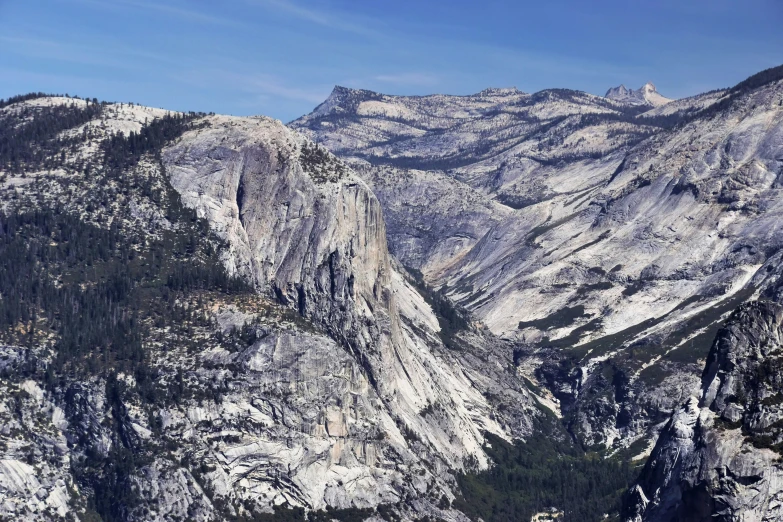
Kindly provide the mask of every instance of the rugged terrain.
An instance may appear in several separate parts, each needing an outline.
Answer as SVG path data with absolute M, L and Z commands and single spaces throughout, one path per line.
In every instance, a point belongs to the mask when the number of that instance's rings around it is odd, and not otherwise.
M 655 86 L 650 81 L 637 90 L 629 89 L 622 85 L 609 89 L 605 95 L 605 97 L 618 102 L 636 106 L 641 105 L 656 107 L 660 107 L 674 101 L 665 97 L 658 93 Z
M 783 309 L 780 304 L 779 258 L 774 265 L 768 265 L 774 274 L 757 281 L 765 288 L 760 300 L 741 305 L 718 333 L 709 355 L 702 377 L 701 398 L 692 397 L 674 413 L 664 429 L 638 481 L 626 497 L 626 519 L 635 521 L 684 520 L 690 521 L 779 520 L 783 514 L 781 483 L 783 476 L 780 460 L 783 443 L 781 400 L 781 347 L 783 343 Z
M 642 471 L 623 501 L 627 520 L 773 520 L 780 517 L 779 429 L 782 209 L 783 73 L 778 67 L 730 88 L 665 103 L 649 84 L 638 91 L 611 89 L 606 98 L 560 88 L 527 95 L 515 89 L 489 89 L 470 96 L 401 97 L 338 87 L 314 112 L 286 126 L 268 118 L 173 113 L 141 106 L 32 94 L 0 103 L 0 518 L 19 520 L 473 520 L 541 519 L 561 512 L 565 521 L 617 518 L 621 491 Z
M 4 127 L 3 226 L 5 245 L 3 381 L 0 475 L 0 514 L 14 520 L 99 516 L 104 520 L 261 520 L 277 505 L 280 517 L 299 516 L 297 509 L 331 510 L 334 517 L 369 515 L 383 505 L 391 517 L 432 513 L 446 519 L 465 517 L 448 507 L 456 495 L 454 472 L 485 469 L 489 461 L 482 446 L 487 432 L 509 441 L 527 435 L 539 411 L 513 365 L 512 346 L 479 329 L 444 330 L 428 301 L 412 286 L 417 282 L 388 255 L 381 207 L 364 182 L 337 158 L 271 119 L 176 114 L 127 104 L 101 104 L 78 99 L 30 96 L 8 101 L 1 110 Z M 66 302 L 80 303 L 74 316 Z
M 585 445 L 624 446 L 653 437 L 680 401 L 697 392 L 702 364 L 721 321 L 739 304 L 753 296 L 752 276 L 781 245 L 779 184 L 783 87 L 775 74 L 763 73 L 735 87 L 661 105 L 635 105 L 572 91 L 552 90 L 528 95 L 515 90 L 490 90 L 467 97 L 397 97 L 339 88 L 313 113 L 290 124 L 350 161 L 378 195 L 389 223 L 390 249 L 403 263 L 421 270 L 429 284 L 441 289 L 496 334 L 517 343 L 524 356 L 518 359 L 529 378 L 550 389 L 559 400 L 573 434 Z

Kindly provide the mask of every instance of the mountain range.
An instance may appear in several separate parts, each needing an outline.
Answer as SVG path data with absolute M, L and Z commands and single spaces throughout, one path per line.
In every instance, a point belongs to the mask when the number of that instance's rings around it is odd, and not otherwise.
M 604 97 L 558 88 L 530 94 L 514 89 L 489 89 L 470 96 L 395 96 L 338 86 L 313 112 L 285 125 L 269 118 L 174 112 L 128 104 L 32 93 L 0 102 L 0 376 L 0 517 L 15 520 L 525 520 L 773 520 L 781 514 L 780 378 L 783 136 L 783 67 L 761 72 L 733 87 L 672 101 L 647 84 L 637 91 L 613 87 Z

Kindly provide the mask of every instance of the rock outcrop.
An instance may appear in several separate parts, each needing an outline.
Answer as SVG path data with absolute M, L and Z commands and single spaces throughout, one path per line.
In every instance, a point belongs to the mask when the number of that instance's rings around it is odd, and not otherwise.
M 714 342 L 703 374 L 701 399 L 693 397 L 674 414 L 664 429 L 636 485 L 626 498 L 626 519 L 636 521 L 698 521 L 779 520 L 783 515 L 783 469 L 780 464 L 780 451 L 783 446 L 783 412 L 780 392 L 783 363 L 783 307 L 771 301 L 759 301 L 743 305 L 733 314 Z
M 654 84 L 648 82 L 637 90 L 629 89 L 622 85 L 610 89 L 606 92 L 605 97 L 619 103 L 635 106 L 645 106 L 660 107 L 674 101 L 665 97 L 658 93 Z
M 527 420 L 520 418 L 518 426 L 501 426 L 490 418 L 491 406 L 465 376 L 439 361 L 431 346 L 439 327 L 431 309 L 402 276 L 394 271 L 388 252 L 381 206 L 367 186 L 332 155 L 301 138 L 278 123 L 269 120 L 216 117 L 209 120 L 210 127 L 189 132 L 177 144 L 164 151 L 163 161 L 175 189 L 182 194 L 184 203 L 195 208 L 230 245 L 226 261 L 236 272 L 252 278 L 256 285 L 328 331 L 350 350 L 379 394 L 403 424 L 445 456 L 450 466 L 460 468 L 462 459 L 471 455 L 486 465 L 481 449 L 484 431 L 525 433 Z M 443 433 L 432 429 L 417 412 L 435 403 L 442 404 L 447 415 Z M 425 333 L 406 325 L 398 302 L 417 303 L 407 309 L 407 319 Z
M 773 70 L 728 89 L 649 109 L 575 91 L 491 89 L 469 96 L 398 97 L 338 87 L 318 109 L 288 126 L 269 118 L 181 114 L 131 105 L 97 104 L 83 100 L 25 97 L 0 107 L 0 123 L 20 136 L 0 164 L 1 240 L 7 259 L 24 259 L 22 278 L 1 267 L 0 438 L 0 515 L 24 521 L 110 513 L 122 520 L 212 520 L 265 518 L 273 509 L 346 510 L 347 517 L 389 513 L 406 520 L 427 516 L 462 522 L 465 515 L 451 508 L 459 471 L 486 469 L 485 432 L 509 441 L 528 436 L 542 407 L 553 410 L 583 447 L 612 454 L 658 441 L 626 504 L 628 520 L 773 520 L 780 517 L 780 389 L 782 200 L 783 84 Z

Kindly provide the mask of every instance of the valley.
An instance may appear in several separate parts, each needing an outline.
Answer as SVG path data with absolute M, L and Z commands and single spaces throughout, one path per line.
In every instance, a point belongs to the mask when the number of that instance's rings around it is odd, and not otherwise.
M 647 84 L 640 89 L 612 88 L 604 97 L 561 88 L 529 93 L 494 87 L 469 96 L 395 96 L 338 86 L 313 112 L 286 124 L 270 118 L 175 112 L 136 105 L 36 93 L 0 101 L 0 520 L 262 520 L 526 520 L 555 513 L 563 520 L 735 520 L 744 512 L 766 521 L 780 516 L 780 323 L 783 226 L 783 70 L 778 66 L 729 88 L 672 101 Z

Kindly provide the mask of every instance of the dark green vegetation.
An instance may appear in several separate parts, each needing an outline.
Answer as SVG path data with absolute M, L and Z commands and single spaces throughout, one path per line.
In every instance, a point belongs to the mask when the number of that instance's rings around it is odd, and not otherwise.
M 776 81 L 783 80 L 783 65 L 769 68 L 753 75 L 744 80 L 733 87 L 728 91 L 731 93 L 743 93 L 748 92 L 773 82 Z
M 154 160 L 163 145 L 189 128 L 195 114 L 157 119 L 137 134 L 111 136 L 103 144 L 104 164 L 93 165 L 89 176 L 92 186 L 82 201 L 87 210 L 101 208 L 107 220 L 103 227 L 86 221 L 66 205 L 42 200 L 13 203 L 19 208 L 0 214 L 0 336 L 5 343 L 28 347 L 21 373 L 42 382 L 53 395 L 61 397 L 72 420 L 81 416 L 80 383 L 95 378 L 104 378 L 112 443 L 108 454 L 95 447 L 90 433 L 75 433 L 86 452 L 72 462 L 72 472 L 86 498 L 87 514 L 105 522 L 126 520 L 139 503 L 138 493 L 131 486 L 133 476 L 156 449 L 138 438 L 130 426 L 125 404 L 131 401 L 146 407 L 178 401 L 183 394 L 182 382 L 165 383 L 149 360 L 148 347 L 152 330 L 166 328 L 186 337 L 186 326 L 205 321 L 204 317 L 175 304 L 178 299 L 191 298 L 207 291 L 233 295 L 253 292 L 243 281 L 229 277 L 217 255 L 222 243 L 210 234 L 208 224 L 182 205 L 178 196 L 165 179 L 153 179 L 133 169 L 144 154 Z M 11 117 L 0 122 L 0 135 L 5 138 L 2 160 L 18 168 L 57 163 L 58 149 L 68 146 L 55 134 L 96 117 L 105 106 L 99 103 L 83 107 L 47 107 L 17 133 Z M 112 201 L 128 192 L 112 193 L 111 182 L 122 171 L 124 189 L 134 189 L 137 198 L 159 207 L 170 225 L 150 235 L 133 224 L 126 205 L 111 206 Z M 133 386 L 116 377 L 120 372 L 134 377 Z M 202 395 L 209 396 L 209 390 L 201 390 Z
M 544 346 L 552 348 L 570 348 L 579 342 L 584 335 L 598 330 L 602 327 L 603 321 L 599 318 L 592 320 L 585 324 L 575 328 L 566 336 L 553 340 L 545 337 L 537 344 L 540 346 Z
M 311 177 L 317 183 L 336 182 L 347 174 L 347 170 L 344 164 L 324 148 L 317 144 L 312 144 L 305 142 L 302 147 L 299 161 L 303 168 Z
M 149 306 L 170 300 L 172 291 L 219 290 L 230 292 L 248 290 L 241 281 L 229 278 L 217 257 L 218 240 L 210 236 L 208 222 L 196 218 L 194 211 L 184 208 L 174 190 L 167 186 L 152 198 L 160 200 L 170 222 L 177 225 L 176 229 L 161 231 L 159 238 L 144 238 L 136 229 L 123 229 L 122 219 L 115 219 L 109 227 L 101 228 L 87 223 L 62 208 L 51 208 L 0 215 L 0 328 L 9 329 L 20 324 L 26 326 L 8 333 L 12 341 L 20 342 L 23 335 L 31 347 L 38 333 L 54 333 L 57 339 L 55 363 L 48 372 L 62 371 L 82 356 L 88 365 L 96 365 L 102 359 L 104 367 L 124 369 L 126 362 L 139 361 L 142 356 L 137 332 L 140 319 L 150 313 Z M 140 157 L 139 149 L 155 150 L 151 146 L 139 147 L 133 142 L 137 136 L 132 133 L 128 138 L 120 135 L 110 138 L 106 154 L 108 164 L 129 167 Z M 186 118 L 162 118 L 145 128 L 141 135 L 172 135 L 187 128 Z M 96 191 L 107 184 L 98 182 Z M 155 141 L 159 148 L 166 140 Z M 108 175 L 99 170 L 95 176 Z
M 51 96 L 45 93 L 39 92 L 34 92 L 21 95 L 12 96 L 6 99 L 0 99 L 0 108 L 3 108 L 13 104 L 31 100 L 39 98 L 43 98 Z
M 738 98 L 755 90 L 776 81 L 783 80 L 783 65 L 770 68 L 753 75 L 727 90 L 727 95 L 721 101 L 710 106 L 695 114 L 695 117 L 711 117 L 726 110 L 732 106 Z
M 84 108 L 74 100 L 73 104 L 44 107 L 25 107 L 0 116 L 0 168 L 15 173 L 21 173 L 25 171 L 48 170 L 64 165 L 68 149 L 92 137 L 91 131 L 85 128 L 83 132 L 75 132 L 67 137 L 57 136 L 62 132 L 82 125 L 99 116 L 105 104 L 87 102 Z
M 138 133 L 131 131 L 128 136 L 119 133 L 102 142 L 102 149 L 104 153 L 104 165 L 112 172 L 116 173 L 133 166 L 146 154 L 157 155 L 164 145 L 172 141 L 194 126 L 192 120 L 204 114 L 198 113 L 177 113 L 166 115 L 155 120 L 150 124 L 143 127 Z
M 408 272 L 413 276 L 413 284 L 425 300 L 432 308 L 438 320 L 441 329 L 439 335 L 445 346 L 451 349 L 462 349 L 457 335 L 460 331 L 469 329 L 468 313 L 456 307 L 446 296 L 447 288 L 443 288 L 436 291 L 429 287 L 424 280 L 423 276 L 420 271 L 412 268 L 407 268 Z
M 322 510 L 305 512 L 302 508 L 283 506 L 275 508 L 274 513 L 266 514 L 257 514 L 251 517 L 235 518 L 238 522 L 330 522 L 334 520 L 341 522 L 362 522 L 371 517 L 378 517 L 387 522 L 397 522 L 401 520 L 396 511 L 400 506 L 388 504 L 383 504 L 374 508 L 351 508 L 339 509 L 329 508 Z M 435 522 L 438 520 L 428 517 L 423 517 L 416 522 Z
M 563 522 L 587 522 L 604 520 L 604 514 L 609 514 L 611 520 L 616 520 L 621 506 L 621 496 L 638 474 L 629 464 L 627 459 L 606 458 L 596 453 L 585 452 L 576 446 L 555 419 L 549 418 L 539 423 L 536 433 L 525 441 L 511 445 L 497 437 L 489 435 L 486 450 L 496 465 L 487 471 L 458 476 L 461 494 L 452 505 L 477 521 L 479 517 L 488 522 L 507 522 L 529 520 L 536 513 L 554 508 L 563 511 Z
M 662 339 L 656 338 L 637 342 L 625 356 L 636 359 L 636 355 L 646 354 L 646 360 L 654 356 L 660 355 L 679 344 L 690 334 L 702 328 L 706 330 L 667 355 L 664 359 L 685 362 L 694 362 L 706 356 L 717 331 L 722 323 L 721 317 L 735 308 L 753 294 L 756 288 L 748 287 L 721 302 L 700 312 L 676 327 Z M 600 337 L 578 346 L 555 341 L 544 341 L 541 345 L 568 348 L 564 355 L 571 365 L 577 364 L 589 353 L 593 356 L 601 355 L 625 345 L 646 330 L 662 322 L 676 312 L 700 301 L 704 297 L 696 295 L 685 300 L 668 313 L 656 318 L 650 318 L 616 333 Z M 565 309 L 539 321 L 544 321 L 568 310 L 567 317 L 572 317 L 577 307 Z M 582 327 L 582 333 L 596 329 L 588 326 L 592 321 Z M 635 282 L 627 288 L 634 287 L 634 293 L 644 284 L 640 282 L 638 287 Z M 573 320 L 569 323 L 557 322 L 556 325 L 568 326 Z
M 100 230 L 61 210 L 43 210 L 24 214 L 0 215 L 0 292 L 4 297 L 0 304 L 0 328 L 7 332 L 7 341 L 33 346 L 41 336 L 53 333 L 57 339 L 53 364 L 48 367 L 48 375 L 52 376 L 84 366 L 91 372 L 104 368 L 132 370 L 143 360 L 141 344 L 140 321 L 154 312 L 162 312 L 171 306 L 154 306 L 172 300 L 174 292 L 201 290 L 241 291 L 246 288 L 241 281 L 229 278 L 218 260 L 206 229 L 206 223 L 195 220 L 195 216 L 185 217 L 192 229 L 187 233 L 172 233 L 142 249 L 135 248 L 119 225 Z M 191 256 L 200 251 L 206 254 L 202 260 L 194 262 Z
M 520 321 L 518 325 L 519 329 L 533 327 L 543 331 L 555 328 L 563 328 L 569 326 L 579 319 L 590 316 L 585 313 L 585 309 L 583 305 L 577 305 L 573 307 L 565 307 L 546 317 L 529 321 Z
M 534 434 L 525 441 L 512 445 L 491 434 L 487 434 L 488 444 L 485 448 L 495 464 L 489 471 L 463 474 L 457 478 L 461 493 L 451 506 L 475 520 L 482 519 L 488 522 L 499 522 L 528 520 L 535 514 L 553 507 L 563 511 L 563 521 L 585 522 L 604 520 L 604 514 L 610 514 L 609 520 L 616 520 L 621 506 L 621 496 L 637 476 L 637 470 L 629 465 L 631 453 L 623 452 L 615 458 L 607 458 L 602 454 L 582 450 L 556 418 L 548 416 L 538 422 Z M 463 313 L 452 305 L 442 294 L 427 287 L 421 274 L 415 270 L 407 269 L 414 275 L 417 288 L 436 312 L 441 326 L 444 343 L 452 348 L 456 340 L 453 334 L 468 326 Z M 545 318 L 520 324 L 520 329 L 530 325 L 540 329 L 566 327 L 586 315 L 583 307 L 579 305 L 559 311 Z M 596 319 L 575 330 L 573 342 L 587 331 L 600 327 L 600 320 Z

